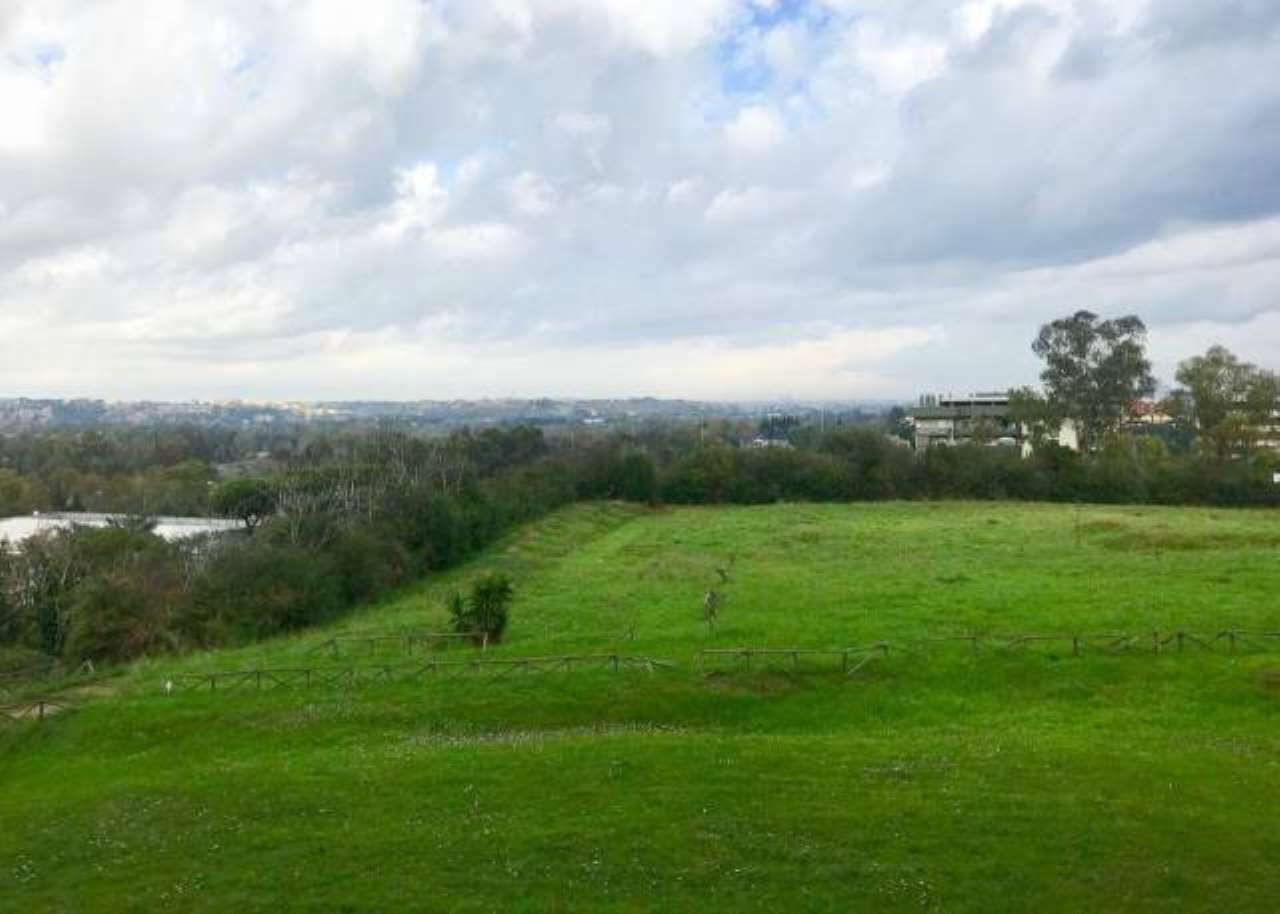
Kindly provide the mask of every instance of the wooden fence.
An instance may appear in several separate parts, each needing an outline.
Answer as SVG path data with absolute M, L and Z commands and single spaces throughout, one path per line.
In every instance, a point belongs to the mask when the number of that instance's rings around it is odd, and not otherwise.
M 805 661 L 814 660 L 808 667 L 838 664 L 841 672 L 851 676 L 876 658 L 887 658 L 891 653 L 921 656 L 928 653 L 930 648 L 949 644 L 966 643 L 974 650 L 981 648 L 1011 651 L 1041 646 L 1060 647 L 1062 652 L 1078 657 L 1088 652 L 1109 654 L 1138 653 L 1156 654 L 1184 652 L 1189 649 L 1226 654 L 1280 650 L 1280 631 L 1232 628 L 1210 633 L 1175 631 L 1139 633 L 1111 632 L 1096 633 L 991 635 L 979 634 L 938 637 L 908 643 L 878 642 L 860 647 L 836 647 L 818 648 L 749 646 L 700 650 L 695 657 L 698 669 L 718 668 L 728 662 L 738 669 L 763 668 L 800 670 Z
M 417 663 L 329 667 L 284 667 L 183 674 L 166 681 L 164 687 L 166 693 L 203 691 L 222 692 L 274 689 L 303 689 L 315 687 L 351 687 L 381 683 L 404 682 L 425 682 L 435 679 L 473 675 L 494 679 L 525 674 L 561 672 L 584 668 L 594 668 L 614 671 L 639 670 L 650 672 L 673 665 L 668 661 L 639 656 L 605 653 L 492 659 L 428 660 Z
M 1269 651 L 1280 648 L 1280 631 L 1273 630 L 1232 628 L 1209 633 L 1199 633 L 1181 630 L 1141 632 L 1068 633 L 1000 635 L 966 635 L 925 639 L 924 644 L 967 642 L 975 649 L 982 647 L 1011 650 L 1039 645 L 1060 646 L 1064 653 L 1069 650 L 1073 656 L 1080 656 L 1088 651 L 1115 654 L 1130 652 L 1147 652 L 1155 654 L 1184 651 L 1189 648 L 1222 653 L 1234 653 L 1248 650 Z
M 0 672 L 0 682 L 18 681 L 46 675 L 54 671 L 57 666 L 55 661 L 51 660 L 48 662 L 23 669 Z
M 17 723 L 27 721 L 33 721 L 42 722 L 49 716 L 71 710 L 72 706 L 62 701 L 46 698 L 38 698 L 19 703 L 0 706 L 0 723 Z
M 839 660 L 841 672 L 851 675 L 859 671 L 874 659 L 888 656 L 890 650 L 901 650 L 884 641 L 864 647 L 856 648 L 741 647 L 724 649 L 704 649 L 696 654 L 696 664 L 699 670 L 705 671 L 708 667 L 727 660 L 739 667 L 749 669 L 756 665 L 766 668 L 778 668 L 783 665 L 793 670 L 800 669 L 802 659 L 827 660 Z
M 46 664 L 0 673 L 0 695 L 10 695 L 30 684 L 31 680 L 48 676 L 57 669 L 57 665 L 53 660 Z
M 482 632 L 466 633 L 427 631 L 383 632 L 366 632 L 337 635 L 308 649 L 308 653 L 326 652 L 332 657 L 337 657 L 362 653 L 367 656 L 382 653 L 401 653 L 410 655 L 451 644 L 458 644 L 475 647 L 484 652 L 489 646 L 488 634 Z M 635 626 L 618 632 L 602 633 L 584 636 L 570 633 L 574 640 L 584 640 L 615 644 L 635 640 Z
M 420 631 L 399 633 L 342 635 L 331 638 L 312 647 L 309 652 L 328 651 L 332 657 L 337 657 L 363 648 L 366 654 L 378 653 L 382 649 L 398 650 L 406 654 L 452 643 L 471 644 L 484 651 L 488 645 L 488 633 L 468 633 Z

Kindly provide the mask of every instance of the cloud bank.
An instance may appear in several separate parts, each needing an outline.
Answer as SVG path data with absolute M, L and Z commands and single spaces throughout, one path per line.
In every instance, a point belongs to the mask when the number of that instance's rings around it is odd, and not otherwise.
M 488 0 L 371 0 L 360 4 L 266 0 L 11 0 L 0 11 L 0 394 L 130 397 L 412 398 L 493 395 L 650 395 L 719 398 L 909 397 L 920 391 L 1000 387 L 1032 381 L 1038 369 L 1028 345 L 1039 323 L 1082 307 L 1108 314 L 1136 312 L 1147 320 L 1159 375 L 1216 341 L 1271 366 L 1280 345 L 1280 6 L 1269 0 L 912 0 Z

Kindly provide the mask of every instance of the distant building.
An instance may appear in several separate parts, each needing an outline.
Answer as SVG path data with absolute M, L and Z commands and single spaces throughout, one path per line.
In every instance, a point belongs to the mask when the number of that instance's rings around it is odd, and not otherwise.
M 995 446 L 1019 447 L 1024 454 L 1031 451 L 1025 428 L 1012 417 L 1008 392 L 980 392 L 962 396 L 948 395 L 924 395 L 917 406 L 908 410 L 908 419 L 914 427 L 914 445 L 919 451 L 930 447 L 978 443 Z M 1073 424 L 1067 420 L 1059 431 L 1058 444 L 1073 449 L 1078 449 L 1078 441 Z
M 789 449 L 794 447 L 789 440 L 782 438 L 756 437 L 750 441 L 749 447 L 760 449 L 769 448 L 780 448 Z
M 1136 399 L 1129 403 L 1128 410 L 1127 423 L 1131 425 L 1142 425 L 1147 426 L 1166 425 L 1174 421 L 1173 417 L 1164 411 L 1158 401 L 1149 399 Z

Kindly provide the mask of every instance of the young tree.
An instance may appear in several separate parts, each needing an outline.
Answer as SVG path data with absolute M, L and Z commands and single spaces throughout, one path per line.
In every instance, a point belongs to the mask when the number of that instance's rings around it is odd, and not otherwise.
M 504 574 L 495 572 L 484 575 L 475 581 L 468 596 L 455 592 L 449 597 L 447 604 L 454 630 L 459 633 L 475 635 L 487 644 L 495 644 L 500 641 L 507 625 L 510 606 L 514 596 L 514 589 L 510 578 Z
M 1102 321 L 1092 312 L 1082 310 L 1042 326 L 1032 345 L 1032 351 L 1046 362 L 1041 376 L 1050 412 L 1061 419 L 1070 419 L 1075 424 L 1081 451 L 1087 452 L 1097 447 L 1106 433 L 1118 427 L 1130 402 L 1154 392 L 1155 382 L 1145 351 L 1146 327 L 1139 318 L 1133 315 Z

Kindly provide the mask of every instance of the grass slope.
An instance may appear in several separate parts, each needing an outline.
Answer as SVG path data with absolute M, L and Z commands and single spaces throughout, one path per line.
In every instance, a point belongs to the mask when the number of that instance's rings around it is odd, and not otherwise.
M 942 647 L 872 665 L 849 681 L 825 670 L 699 675 L 691 663 L 698 648 L 747 644 L 832 646 L 976 631 L 1214 630 L 1227 625 L 1280 628 L 1275 595 L 1280 516 L 1270 513 L 1184 509 L 948 503 L 649 510 L 617 505 L 579 505 L 515 535 L 476 562 L 328 628 L 241 649 L 139 663 L 113 683 L 114 693 L 44 725 L 0 729 L 0 911 L 758 910 L 873 911 L 1272 911 L 1280 894 L 1280 829 L 1272 808 L 1280 790 L 1280 698 L 1268 674 L 1280 661 L 1269 654 L 1079 657 Z M 623 651 L 677 660 L 679 669 L 651 674 L 594 672 L 295 692 L 164 696 L 160 684 L 175 672 L 317 662 L 312 649 L 337 633 L 442 626 L 441 595 L 494 566 L 517 577 L 518 604 L 500 657 L 608 649 L 633 626 Z M 731 553 L 737 561 L 714 639 L 700 620 L 700 596 Z

